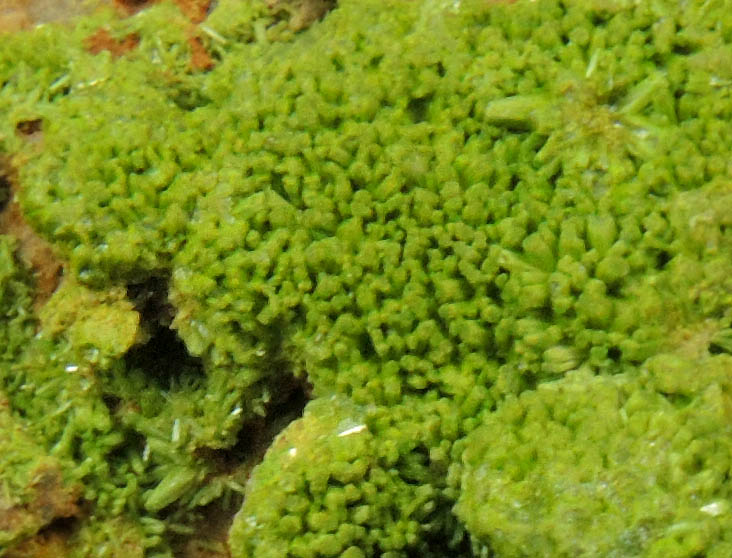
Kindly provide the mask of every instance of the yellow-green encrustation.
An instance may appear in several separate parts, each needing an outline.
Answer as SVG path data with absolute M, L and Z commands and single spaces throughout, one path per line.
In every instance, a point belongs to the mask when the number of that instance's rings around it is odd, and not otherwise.
M 53 246 L 66 269 L 61 285 L 45 305 L 34 304 L 34 280 L 10 238 L 0 238 L 0 555 L 27 547 L 65 517 L 69 556 L 174 556 L 196 543 L 212 555 L 239 558 L 694 558 L 732 557 L 732 4 L 729 0 L 342 0 L 321 20 L 296 33 L 288 23 L 288 10 L 255 0 L 220 0 L 205 21 L 194 27 L 172 4 L 161 4 L 122 20 L 110 13 L 0 37 L 0 156 L 18 171 L 12 185 L 28 223 Z M 89 37 L 100 30 L 127 45 L 127 52 L 89 51 Z M 227 538 L 209 533 L 213 510 L 236 513 Z M 301 417 L 287 424 L 295 391 L 308 399 Z M 197 47 L 211 57 L 206 72 L 191 62 Z M 283 428 L 265 452 L 259 434 Z

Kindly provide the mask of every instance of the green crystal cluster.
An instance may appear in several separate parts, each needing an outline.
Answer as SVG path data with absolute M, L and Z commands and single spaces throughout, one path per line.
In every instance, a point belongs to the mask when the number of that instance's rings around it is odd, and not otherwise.
M 170 4 L 160 4 L 124 20 L 103 11 L 69 26 L 49 25 L 0 39 L 0 148 L 18 169 L 17 194 L 26 220 L 52 245 L 66 266 L 63 283 L 41 310 L 32 307 L 33 277 L 18 264 L 11 240 L 2 240 L 0 256 L 3 354 L 0 365 L 0 419 L 32 433 L 16 443 L 28 462 L 0 454 L 0 481 L 22 497 L 33 492 L 36 460 L 51 460 L 62 488 L 85 503 L 68 542 L 72 556 L 171 556 L 193 540 L 238 558 L 585 557 L 722 558 L 732 554 L 732 49 L 732 4 L 727 0 L 517 0 L 342 0 L 322 20 L 297 33 L 288 25 L 288 9 L 270 10 L 265 2 L 220 0 L 206 20 L 195 28 Z M 0 495 L 0 554 L 32 536 L 54 517 L 4 526 L 5 500 Z M 135 36 L 135 46 L 120 56 L 88 52 L 88 38 L 102 28 L 115 40 Z M 211 539 L 201 521 L 215 510 L 237 510 L 226 543 Z M 211 56 L 213 68 L 200 72 L 191 61 L 196 40 Z M 300 385 L 309 399 L 301 418 L 287 408 Z M 41 138 L 31 141 L 20 132 L 23 122 L 38 122 Z M 259 435 L 283 428 L 264 454 Z

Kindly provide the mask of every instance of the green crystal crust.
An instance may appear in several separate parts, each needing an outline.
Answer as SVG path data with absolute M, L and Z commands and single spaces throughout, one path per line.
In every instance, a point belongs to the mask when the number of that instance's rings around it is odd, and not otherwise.
M 18 167 L 17 191 L 26 218 L 66 261 L 65 281 L 44 308 L 34 315 L 31 277 L 15 263 L 12 242 L 0 244 L 4 352 L 0 375 L 11 418 L 29 426 L 36 454 L 47 453 L 90 505 L 70 543 L 80 557 L 118 537 L 139 555 L 173 555 L 181 538 L 207 539 L 199 520 L 214 507 L 228 509 L 245 500 L 230 529 L 229 544 L 236 558 L 470 556 L 729 556 L 729 381 L 732 347 L 732 24 L 730 0 L 629 2 L 625 1 L 343 0 L 320 21 L 295 34 L 286 17 L 300 4 L 221 0 L 206 21 L 194 29 L 173 5 L 161 4 L 125 20 L 103 12 L 69 27 L 47 26 L 0 40 L 0 148 Z M 287 421 L 278 414 L 300 384 L 311 398 L 302 417 L 284 428 L 257 467 L 259 432 L 274 432 Z M 113 38 L 136 37 L 136 46 L 121 56 L 89 53 L 87 39 L 102 27 Z M 191 63 L 196 38 L 210 55 L 214 67 L 202 73 Z M 41 123 L 38 141 L 22 136 L 23 122 Z M 0 531 L 9 546 L 32 532 Z
M 467 437 L 461 493 L 456 510 L 471 534 L 501 556 L 569 557 L 574 556 L 692 556 L 699 553 L 711 557 L 727 556 L 732 550 L 732 518 L 729 513 L 730 489 L 727 477 L 730 465 L 730 355 L 718 355 L 697 364 L 695 385 L 684 387 L 684 393 L 663 390 L 664 379 L 654 377 L 649 386 L 622 376 L 605 377 L 574 373 L 505 401 L 487 420 Z M 657 362 L 656 372 L 667 373 L 666 363 Z
M 454 551 L 456 524 L 450 513 L 451 501 L 443 495 L 448 461 L 446 449 L 456 439 L 458 430 L 452 405 L 446 400 L 428 402 L 406 399 L 402 404 L 387 408 L 359 407 L 340 395 L 316 399 L 307 406 L 303 417 L 290 424 L 275 440 L 262 463 L 255 469 L 245 494 L 244 505 L 235 518 L 231 538 L 232 553 L 236 556 L 343 556 L 354 558 L 369 556 L 400 556 L 407 552 L 419 552 L 428 557 L 444 556 Z

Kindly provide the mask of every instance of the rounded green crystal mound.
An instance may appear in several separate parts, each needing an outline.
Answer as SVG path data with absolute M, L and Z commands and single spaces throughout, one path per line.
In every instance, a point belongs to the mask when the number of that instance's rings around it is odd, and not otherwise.
M 444 372 L 459 363 L 467 384 L 482 370 L 492 370 L 488 385 L 499 398 L 588 362 L 598 372 L 611 372 L 643 362 L 663 340 L 664 306 L 673 295 L 659 287 L 659 274 L 681 249 L 667 215 L 675 192 L 698 187 L 727 170 L 723 162 L 729 143 L 723 89 L 715 84 L 705 44 L 724 41 L 724 31 L 698 28 L 699 7 L 666 7 L 688 23 L 676 49 L 661 27 L 654 27 L 661 5 L 590 4 L 378 3 L 343 3 L 321 23 L 287 43 L 237 45 L 211 72 L 160 85 L 146 85 L 156 70 L 142 63 L 153 45 L 144 38 L 141 54 L 116 63 L 125 80 L 106 74 L 103 83 L 75 89 L 60 101 L 45 136 L 48 149 L 24 167 L 25 202 L 30 218 L 56 241 L 73 245 L 71 261 L 84 279 L 154 273 L 172 276 L 171 298 L 178 312 L 173 323 L 192 353 L 203 357 L 209 369 L 223 367 L 232 372 L 232 386 L 260 414 L 283 368 L 306 374 L 317 395 L 338 391 L 360 402 L 395 403 L 405 394 L 435 389 L 442 395 L 456 395 Z M 97 159 L 80 148 L 99 133 Z M 53 164 L 60 174 L 48 186 L 39 179 Z M 78 144 L 69 144 L 67 126 L 78 127 Z M 116 121 L 116 134 L 91 122 Z M 724 60 L 723 45 L 713 51 Z M 196 103 L 175 102 L 182 95 Z
M 233 553 L 238 556 L 287 556 L 290 545 L 314 548 L 313 555 L 325 554 L 337 557 L 352 542 L 359 547 L 364 544 L 368 531 L 356 521 L 349 523 L 346 511 L 346 502 L 359 502 L 362 497 L 358 486 L 368 479 L 369 472 L 375 465 L 373 434 L 368 431 L 361 415 L 349 401 L 320 399 L 306 409 L 304 417 L 293 423 L 275 441 L 261 465 L 256 468 L 246 496 L 246 503 L 235 520 L 231 542 Z
M 66 64 L 53 68 L 60 76 L 47 88 L 55 93 L 53 106 L 38 105 L 36 117 L 41 117 L 44 142 L 42 152 L 33 164 L 21 167 L 21 181 L 35 186 L 23 189 L 23 208 L 32 222 L 61 247 L 73 271 L 85 282 L 100 285 L 109 278 L 138 280 L 149 274 L 164 270 L 165 262 L 180 243 L 186 219 L 196 196 L 198 184 L 188 178 L 187 172 L 197 165 L 198 135 L 184 129 L 183 116 L 189 101 L 187 66 L 185 27 L 188 21 L 170 4 L 116 26 L 115 34 L 138 37 L 139 43 L 129 55 L 115 60 L 107 51 L 95 56 L 85 49 L 84 29 L 91 36 L 93 22 L 87 22 L 71 37 L 66 39 Z M 158 30 L 153 36 L 148 29 Z
M 453 409 L 448 403 L 405 405 L 392 409 L 360 408 L 341 396 L 318 398 L 306 407 L 304 416 L 291 424 L 276 439 L 261 464 L 255 468 L 245 496 L 245 502 L 235 519 L 230 533 L 230 543 L 234 556 L 268 558 L 345 556 L 351 558 L 382 556 L 397 558 L 418 554 L 431 557 L 442 556 L 441 550 L 454 552 L 459 539 L 451 544 L 440 539 L 454 536 L 446 528 L 450 523 L 442 488 L 450 445 L 458 433 Z
M 218 363 L 245 367 L 255 382 L 269 374 L 261 365 L 280 353 L 313 384 L 317 396 L 336 390 L 359 402 L 396 403 L 404 394 L 435 390 L 444 395 L 457 395 L 445 372 L 457 365 L 471 383 L 483 369 L 493 371 L 488 384 L 498 397 L 588 363 L 598 372 L 615 372 L 640 363 L 658 349 L 669 321 L 664 309 L 677 294 L 662 283 L 663 270 L 683 249 L 669 215 L 677 191 L 697 188 L 727 169 L 719 164 L 729 148 L 729 126 L 719 121 L 727 109 L 720 99 L 713 115 L 700 115 L 692 102 L 672 111 L 667 104 L 691 94 L 689 81 L 704 65 L 696 54 L 672 48 L 649 26 L 657 15 L 650 6 L 556 4 L 551 2 L 513 5 L 466 3 L 459 8 L 437 2 L 392 5 L 345 2 L 322 23 L 295 41 L 257 52 L 243 72 L 231 57 L 208 75 L 203 90 L 215 102 L 195 115 L 200 126 L 221 127 L 221 117 L 212 106 L 235 107 L 236 114 L 214 159 L 219 166 L 217 187 L 200 198 L 183 249 L 174 256 L 172 297 L 181 311 L 174 324 L 191 348 Z M 701 121 L 714 128 L 718 143 L 701 142 Z M 713 99 L 721 93 L 709 87 L 703 91 Z
M 474 537 L 500 556 L 570 557 L 691 556 L 725 557 L 732 549 L 729 475 L 731 442 L 729 369 L 732 363 L 728 355 L 710 358 L 686 371 L 700 377 L 695 389 L 685 395 L 658 392 L 624 376 L 594 378 L 585 373 L 574 373 L 561 380 L 546 383 L 516 398 L 508 399 L 468 437 L 463 458 L 465 469 L 456 511 Z

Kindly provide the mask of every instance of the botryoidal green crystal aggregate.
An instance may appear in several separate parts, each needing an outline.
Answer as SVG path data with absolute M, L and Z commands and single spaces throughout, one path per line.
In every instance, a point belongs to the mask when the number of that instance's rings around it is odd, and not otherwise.
M 195 28 L 170 4 L 161 4 L 122 20 L 105 11 L 79 21 L 0 37 L 0 153 L 18 169 L 17 193 L 26 219 L 66 263 L 63 283 L 41 310 L 33 307 L 33 276 L 19 262 L 12 239 L 0 238 L 0 339 L 0 449 L 0 495 L 0 554 L 8 553 L 63 514 L 30 514 L 40 472 L 54 470 L 58 493 L 79 495 L 77 519 L 67 541 L 69 556 L 181 556 L 182 541 L 197 541 L 215 555 L 238 558 L 585 557 L 720 558 L 732 556 L 732 3 L 727 0 L 630 1 L 343 0 L 320 21 L 295 34 L 283 10 L 271 13 L 264 2 L 220 0 L 206 20 Z M 293 388 L 308 396 L 303 415 L 284 427 L 261 459 L 255 433 L 285 426 Z M 137 46 L 120 56 L 88 52 L 88 38 L 102 27 L 114 40 L 134 35 Z M 226 541 L 211 538 L 204 520 L 215 509 L 236 513 Z M 194 69 L 191 37 L 204 45 L 214 64 L 208 72 Z M 23 122 L 40 122 L 42 136 L 32 141 L 19 132 Z

